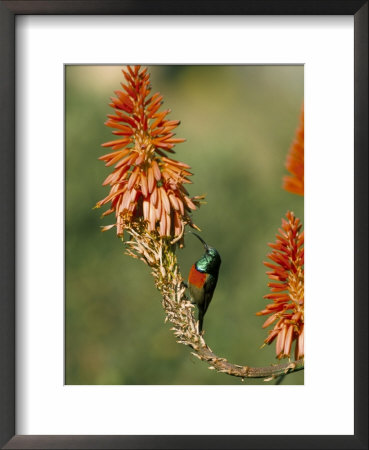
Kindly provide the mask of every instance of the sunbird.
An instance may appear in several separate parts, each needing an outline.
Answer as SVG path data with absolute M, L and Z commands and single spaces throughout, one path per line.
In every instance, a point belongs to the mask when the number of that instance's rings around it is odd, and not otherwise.
M 195 233 L 191 232 L 193 234 L 203 243 L 205 250 L 204 255 L 191 267 L 188 278 L 188 285 L 193 303 L 197 305 L 198 309 L 199 333 L 202 331 L 204 316 L 211 301 L 217 284 L 220 265 L 221 265 L 221 259 L 217 250 L 209 245 L 199 236 Z

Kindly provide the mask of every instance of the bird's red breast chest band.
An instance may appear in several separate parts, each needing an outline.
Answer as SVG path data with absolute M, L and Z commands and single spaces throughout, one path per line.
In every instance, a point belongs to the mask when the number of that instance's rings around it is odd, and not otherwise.
M 199 272 L 196 268 L 194 264 L 191 268 L 188 279 L 190 283 L 199 288 L 202 288 L 207 278 L 207 274 L 202 272 Z

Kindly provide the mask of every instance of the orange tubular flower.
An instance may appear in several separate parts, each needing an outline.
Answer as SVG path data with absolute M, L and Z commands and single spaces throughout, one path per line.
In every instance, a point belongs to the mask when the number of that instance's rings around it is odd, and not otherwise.
M 173 149 L 175 145 L 186 140 L 174 137 L 173 131 L 179 124 L 179 120 L 170 120 L 166 118 L 170 110 L 159 111 L 163 98 L 158 92 L 149 97 L 151 89 L 149 72 L 139 66 L 128 67 L 122 71 L 126 82 L 121 84 L 124 91 L 115 91 L 116 97 L 112 97 L 110 105 L 115 110 L 115 114 L 109 115 L 105 125 L 114 129 L 113 134 L 117 135 L 118 139 L 104 143 L 102 147 L 110 147 L 113 151 L 99 158 L 105 162 L 107 167 L 114 166 L 114 170 L 105 180 L 103 184 L 112 186 L 109 195 L 97 203 L 96 208 L 111 202 L 110 208 L 102 216 L 115 212 L 116 224 L 103 227 L 103 231 L 116 226 L 118 236 L 123 236 L 124 229 L 131 225 L 134 220 L 143 220 L 150 232 L 158 232 L 160 236 L 174 237 L 176 241 L 182 237 L 186 223 L 194 227 L 188 212 L 197 208 L 202 197 L 190 198 L 184 185 L 192 182 L 187 178 L 192 175 L 187 164 L 168 157 L 167 153 L 175 153 Z
M 288 171 L 293 175 L 291 176 L 285 176 L 283 180 L 283 188 L 288 191 L 295 194 L 304 195 L 304 109 L 302 109 L 299 126 L 296 132 L 295 140 L 293 142 L 290 148 L 289 153 L 286 160 L 286 167 Z
M 272 292 L 263 298 L 273 301 L 265 309 L 257 313 L 257 315 L 270 315 L 264 323 L 263 329 L 275 322 L 274 328 L 270 332 L 264 344 L 271 344 L 276 338 L 276 354 L 278 359 L 290 356 L 293 341 L 296 341 L 295 352 L 295 358 L 300 360 L 304 355 L 304 237 L 304 233 L 300 231 L 302 225 L 292 212 L 287 212 L 286 216 L 287 220 L 282 219 L 282 227 L 276 237 L 276 243 L 268 245 L 274 250 L 268 256 L 274 263 L 264 262 L 264 265 L 272 270 L 266 273 L 273 282 L 267 283 Z

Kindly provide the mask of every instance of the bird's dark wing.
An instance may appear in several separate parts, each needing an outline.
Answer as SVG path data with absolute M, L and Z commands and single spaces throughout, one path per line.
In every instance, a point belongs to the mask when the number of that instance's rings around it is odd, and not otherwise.
M 202 310 L 203 310 L 203 314 L 205 314 L 210 303 L 212 299 L 213 295 L 217 282 L 217 278 L 216 278 L 210 274 L 208 274 L 206 281 L 204 285 L 204 300 Z

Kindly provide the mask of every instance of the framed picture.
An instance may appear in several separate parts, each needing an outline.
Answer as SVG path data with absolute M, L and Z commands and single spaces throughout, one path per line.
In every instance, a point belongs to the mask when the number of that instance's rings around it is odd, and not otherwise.
M 367 208 L 367 113 L 368 4 L 363 1 L 322 2 L 317 5 L 306 2 L 233 2 L 221 5 L 187 3 L 144 5 L 118 2 L 1 1 L 1 165 L 6 219 L 2 223 L 0 437 L 3 448 L 337 448 L 367 448 L 367 329 Z M 305 370 L 301 308 L 289 314 L 275 281 L 285 281 L 277 266 L 286 247 L 277 240 L 268 253 L 268 246 L 280 226 L 286 204 L 300 217 L 306 231 L 307 326 Z M 186 247 L 178 257 L 184 275 L 177 284 L 179 303 L 188 316 L 190 335 L 182 332 L 171 303 L 165 298 L 165 270 L 176 271 L 146 252 L 157 242 L 168 246 L 169 238 L 174 240 L 163 252 L 168 255 L 186 239 Z M 143 117 L 128 111 L 124 91 L 132 98 L 135 88 L 142 99 L 156 157 L 139 163 L 138 153 L 151 151 L 144 141 L 138 150 L 129 138 Z M 126 173 L 113 157 L 103 153 L 122 152 L 121 159 L 136 152 L 124 181 L 131 203 L 114 194 L 114 179 Z M 134 235 L 136 244 L 125 247 L 151 266 L 156 285 L 163 295 L 164 316 L 155 292 L 141 263 L 123 255 L 123 245 L 114 235 L 126 240 Z M 303 148 L 306 123 L 305 198 L 295 165 L 283 163 L 299 145 Z M 209 310 L 203 308 L 197 284 L 204 273 L 213 279 Z M 205 269 L 191 263 L 198 259 L 199 245 L 213 257 Z M 173 110 L 167 122 L 157 111 L 160 102 Z M 269 254 L 273 271 L 267 281 L 262 261 Z M 93 205 L 111 207 L 113 213 L 102 219 Z M 201 227 L 200 241 L 186 233 L 191 225 Z M 261 328 L 272 323 L 277 306 L 279 321 L 272 332 Z M 194 180 L 189 193 L 181 187 L 185 176 Z M 291 226 L 296 218 L 288 212 L 281 228 Z M 145 208 L 156 188 L 163 208 L 154 200 Z M 135 163 L 148 177 L 135 178 Z M 303 241 L 297 233 L 297 256 Z M 155 234 L 159 241 L 141 241 Z M 258 349 L 263 342 L 271 344 L 267 349 Z M 202 193 L 206 193 L 208 205 L 203 205 Z M 286 175 L 285 191 L 279 186 Z M 121 201 L 125 214 L 117 213 Z M 110 176 L 111 164 L 118 164 Z M 100 224 L 108 232 L 99 233 Z
M 140 178 L 128 185 L 137 196 L 128 208 L 133 209 L 133 223 L 145 213 L 147 222 L 152 208 L 159 235 L 172 235 L 179 270 L 184 281 L 194 262 L 202 258 L 204 245 L 199 238 L 217 250 L 207 264 L 208 254 L 201 264 L 208 265 L 214 286 L 206 295 L 212 298 L 203 321 L 203 339 L 214 351 L 228 341 L 249 342 L 248 348 L 233 344 L 225 351 L 228 361 L 253 360 L 258 373 L 273 362 L 275 371 L 286 369 L 297 353 L 302 360 L 303 325 L 298 301 L 283 320 L 290 321 L 294 314 L 301 319 L 286 345 L 291 361 L 279 354 L 276 362 L 276 333 L 285 329 L 281 322 L 270 335 L 261 327 L 266 320 L 274 322 L 276 308 L 285 311 L 284 295 L 262 300 L 269 290 L 265 282 L 253 283 L 253 279 L 263 279 L 268 269 L 262 262 L 268 252 L 266 235 L 273 239 L 287 211 L 293 211 L 293 227 L 303 223 L 304 196 L 302 181 L 296 194 L 296 179 L 284 166 L 289 151 L 303 153 L 303 127 L 304 65 L 177 65 L 122 66 L 112 65 L 65 65 L 65 143 L 65 201 L 66 205 L 65 258 L 66 319 L 65 324 L 65 385 L 239 385 L 245 370 L 219 362 L 213 367 L 218 373 L 206 369 L 208 347 L 198 348 L 200 360 L 189 353 L 187 358 L 171 334 L 170 328 L 180 321 L 169 302 L 163 306 L 168 318 L 163 327 L 163 310 L 157 307 L 161 297 L 148 273 L 139 261 L 126 257 L 122 260 L 122 247 L 127 251 L 128 231 L 114 225 L 114 214 L 108 212 L 109 191 L 122 183 L 108 180 L 130 172 L 124 164 L 124 159 L 135 147 L 149 148 L 141 157 L 131 177 L 140 171 Z M 167 114 L 170 131 L 157 140 L 155 118 L 149 120 L 153 125 L 152 143 L 159 145 L 153 159 L 147 137 L 142 138 L 141 131 L 135 131 L 134 112 L 123 127 L 112 119 L 123 114 L 118 107 L 116 116 L 109 113 L 106 125 L 86 134 L 79 131 L 101 121 L 106 101 L 96 102 L 102 94 L 112 93 L 123 84 L 125 90 L 138 89 L 142 77 L 148 92 L 136 105 L 148 115 L 162 114 L 157 101 L 153 106 L 154 112 L 145 103 L 152 96 L 154 102 L 162 96 L 162 111 L 173 110 Z M 304 384 L 304 372 L 296 367 L 294 373 L 283 379 L 283 383 L 299 385 Z M 262 371 L 261 377 L 251 377 L 251 368 L 246 384 L 266 384 L 265 379 L 276 382 L 273 374 Z M 114 136 L 121 132 L 133 137 L 123 137 L 125 147 L 111 151 L 106 145 L 116 146 Z M 196 353 L 198 334 L 195 326 L 186 340 L 192 352 Z M 122 159 L 112 173 L 110 162 L 102 160 L 104 153 Z M 303 302 L 302 280 L 296 276 L 296 291 Z M 137 325 L 150 339 L 137 339 Z M 100 169 L 100 184 L 90 173 Z M 269 143 L 260 137 L 268 128 Z M 152 176 L 151 164 L 156 169 L 159 180 Z M 183 227 L 175 227 L 181 221 L 192 220 Z M 191 271 L 196 287 L 198 271 Z M 303 238 L 301 225 L 295 239 Z M 108 142 L 102 150 L 95 142 Z M 283 175 L 290 184 L 282 188 Z M 164 192 L 168 192 L 169 206 L 165 202 Z M 196 104 L 188 102 L 189 91 Z M 259 349 L 266 338 L 270 344 Z M 190 306 L 183 301 L 184 312 Z M 111 137 L 112 127 L 119 126 Z M 95 155 L 91 158 L 91 149 L 95 147 Z M 83 207 L 91 203 L 98 208 Z M 80 354 L 92 356 L 82 360 Z M 195 198 L 207 192 L 206 198 Z M 294 348 L 299 341 L 302 348 Z M 129 342 L 135 342 L 133 351 Z

